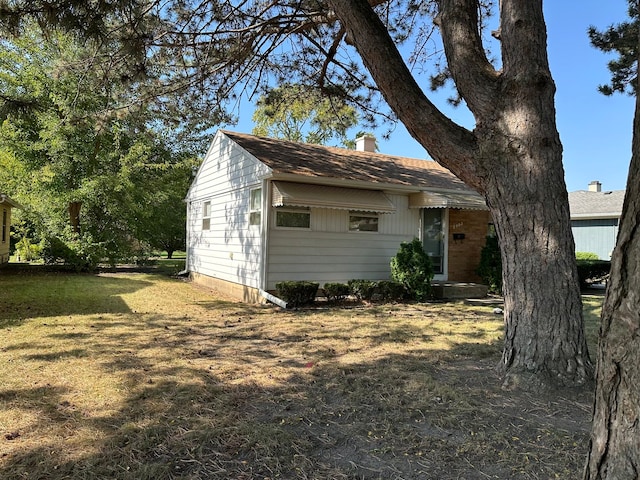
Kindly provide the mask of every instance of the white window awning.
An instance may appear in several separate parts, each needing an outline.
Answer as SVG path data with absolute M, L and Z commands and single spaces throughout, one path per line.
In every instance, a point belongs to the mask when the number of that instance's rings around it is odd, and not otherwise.
M 338 187 L 297 183 L 289 182 L 273 181 L 272 204 L 275 207 L 289 206 L 327 208 L 332 209 L 375 212 L 380 213 L 390 213 L 395 211 L 395 206 L 383 192 L 378 190 L 366 190 Z
M 480 195 L 473 193 L 453 193 L 431 192 L 423 191 L 415 194 L 411 194 L 409 198 L 409 208 L 449 208 L 469 210 L 488 210 L 485 201 Z

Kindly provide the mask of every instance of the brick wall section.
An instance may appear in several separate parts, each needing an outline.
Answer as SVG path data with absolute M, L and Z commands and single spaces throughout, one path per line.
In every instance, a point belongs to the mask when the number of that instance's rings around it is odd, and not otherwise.
M 488 211 L 474 210 L 461 210 L 451 209 L 449 213 L 448 263 L 448 279 L 452 281 L 467 282 L 481 282 L 480 277 L 475 273 L 480 261 L 481 251 L 485 244 L 491 215 Z M 461 240 L 454 240 L 454 234 L 464 234 L 465 238 Z

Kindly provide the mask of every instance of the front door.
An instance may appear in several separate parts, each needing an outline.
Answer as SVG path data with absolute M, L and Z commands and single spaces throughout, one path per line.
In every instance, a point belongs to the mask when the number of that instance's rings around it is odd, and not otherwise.
M 445 273 L 445 209 L 433 208 L 425 208 L 423 211 L 423 224 L 422 241 L 425 252 L 429 255 L 433 266 L 434 274 L 441 275 Z

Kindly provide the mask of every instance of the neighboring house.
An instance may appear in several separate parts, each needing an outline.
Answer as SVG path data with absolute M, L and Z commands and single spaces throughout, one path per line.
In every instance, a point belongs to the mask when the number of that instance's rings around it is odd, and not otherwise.
M 600 259 L 609 260 L 615 246 L 618 233 L 619 221 L 622 213 L 625 191 L 621 190 L 603 192 L 601 182 L 594 181 L 589 184 L 588 189 L 569 193 L 569 199 L 572 230 L 577 252 L 589 252 L 597 254 Z
M 367 136 L 357 140 L 358 148 L 353 150 L 290 142 L 225 131 L 218 131 L 187 194 L 187 269 L 193 279 L 215 287 L 248 301 L 257 301 L 261 292 L 274 290 L 277 282 L 292 280 L 345 283 L 351 279 L 384 280 L 390 277 L 390 260 L 397 252 L 401 242 L 420 237 L 437 271 L 436 279 L 465 282 L 480 281 L 475 273 L 490 225 L 490 216 L 484 200 L 450 172 L 433 161 L 403 158 L 375 153 L 375 139 Z
M 0 222 L 1 220 L 0 229 L 0 265 L 7 263 L 9 261 L 10 241 L 10 236 L 11 216 L 12 208 L 18 208 L 19 204 L 4 194 L 0 192 Z

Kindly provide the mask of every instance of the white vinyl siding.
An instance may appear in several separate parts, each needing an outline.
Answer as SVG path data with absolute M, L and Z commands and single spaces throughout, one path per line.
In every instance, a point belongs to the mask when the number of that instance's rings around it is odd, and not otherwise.
M 216 278 L 261 289 L 262 242 L 261 229 L 249 225 L 251 190 L 262 186 L 261 180 L 268 171 L 266 167 L 244 151 L 222 134 L 218 133 L 189 192 L 187 198 L 190 208 L 188 226 L 188 270 Z M 208 231 L 203 229 L 204 201 L 210 202 L 211 208 Z
M 298 280 L 316 281 L 322 284 L 329 282 L 346 282 L 351 279 L 360 278 L 374 280 L 388 279 L 390 274 L 389 262 L 397 252 L 401 242 L 411 240 L 419 235 L 419 209 L 408 210 L 408 198 L 403 195 L 387 195 L 397 208 L 397 213 L 379 214 L 379 230 L 375 235 L 368 232 L 348 232 L 350 211 L 342 210 L 311 208 L 311 230 L 285 229 L 272 228 L 269 233 L 267 289 L 274 289 L 277 281 Z

